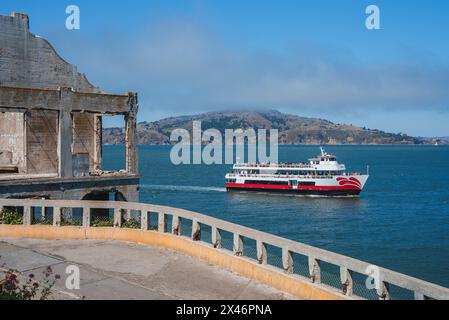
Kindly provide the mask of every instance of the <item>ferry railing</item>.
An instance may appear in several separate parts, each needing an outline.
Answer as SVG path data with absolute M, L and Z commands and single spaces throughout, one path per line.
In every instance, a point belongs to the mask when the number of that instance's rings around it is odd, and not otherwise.
M 111 226 L 115 228 L 138 228 L 144 232 L 156 232 L 170 234 L 174 237 L 183 237 L 188 241 L 201 242 L 205 245 L 215 248 L 268 267 L 279 272 L 322 286 L 327 289 L 344 295 L 348 297 L 387 300 L 399 297 L 398 290 L 405 290 L 409 295 L 401 297 L 420 300 L 429 299 L 449 299 L 449 289 L 441 286 L 352 258 L 236 224 L 187 210 L 163 206 L 139 203 L 99 201 L 45 200 L 0 199 L 0 210 L 6 209 L 16 211 L 23 219 L 19 221 L 27 226 L 37 223 L 49 223 L 56 227 L 64 228 L 64 212 L 77 209 L 82 212 L 82 219 L 75 219 L 73 213 L 69 214 L 73 221 L 79 221 L 82 228 Z M 96 210 L 112 212 L 106 216 L 107 223 L 93 223 L 92 216 Z M 52 210 L 52 219 L 34 219 L 36 213 L 44 218 Z M 361 288 L 366 280 L 373 285 L 373 288 Z M 329 271 L 333 268 L 335 278 L 331 278 Z

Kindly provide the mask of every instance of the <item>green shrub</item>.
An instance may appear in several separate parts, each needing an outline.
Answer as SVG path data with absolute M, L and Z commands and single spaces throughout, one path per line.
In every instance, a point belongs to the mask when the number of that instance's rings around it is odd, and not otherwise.
M 49 219 L 45 218 L 40 218 L 38 219 L 34 219 L 32 223 L 34 225 L 52 225 L 53 223 L 53 221 Z
M 96 219 L 91 222 L 92 227 L 113 227 L 113 220 L 101 220 Z
M 73 220 L 69 221 L 69 220 L 62 219 L 60 225 L 63 226 L 82 226 L 82 221 L 78 220 Z
M 2 223 L 8 225 L 22 225 L 23 223 L 23 217 L 19 214 L 17 210 L 14 210 L 5 209 L 0 212 Z
M 128 220 L 124 220 L 121 227 L 123 228 L 140 229 L 141 226 L 140 221 L 138 221 L 134 219 L 130 219 Z

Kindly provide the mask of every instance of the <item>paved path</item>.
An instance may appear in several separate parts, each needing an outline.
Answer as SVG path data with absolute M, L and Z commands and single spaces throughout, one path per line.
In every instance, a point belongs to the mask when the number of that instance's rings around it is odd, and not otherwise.
M 206 299 L 218 300 L 223 299 L 235 300 L 242 299 L 293 299 L 289 295 L 231 272 L 170 250 L 123 242 L 100 241 L 48 240 L 20 239 L 0 239 L 0 268 L 5 269 L 15 269 L 27 275 L 31 273 L 41 278 L 42 271 L 49 266 L 62 277 L 57 283 L 54 289 L 54 299 L 191 299 L 197 300 Z M 69 290 L 65 288 L 66 267 L 70 265 L 77 265 L 80 269 L 81 280 L 80 290 Z

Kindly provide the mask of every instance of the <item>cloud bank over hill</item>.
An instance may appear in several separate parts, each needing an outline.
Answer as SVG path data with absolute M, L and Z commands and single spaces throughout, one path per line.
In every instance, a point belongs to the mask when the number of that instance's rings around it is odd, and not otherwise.
M 168 19 L 153 23 L 135 33 L 129 33 L 119 30 L 104 29 L 89 37 L 72 36 L 68 39 L 58 39 L 64 51 L 72 50 L 70 54 L 79 62 L 80 67 L 95 84 L 108 91 L 136 90 L 140 93 L 141 101 L 140 120 L 152 120 L 166 116 L 209 111 L 263 109 L 273 108 L 296 114 L 328 114 L 355 113 L 362 114 L 376 109 L 380 112 L 408 110 L 447 113 L 449 109 L 449 65 L 435 56 L 420 57 L 412 60 L 405 56 L 402 62 L 383 60 L 369 62 L 344 49 L 309 43 L 294 42 L 280 52 L 270 50 L 239 47 L 190 20 Z

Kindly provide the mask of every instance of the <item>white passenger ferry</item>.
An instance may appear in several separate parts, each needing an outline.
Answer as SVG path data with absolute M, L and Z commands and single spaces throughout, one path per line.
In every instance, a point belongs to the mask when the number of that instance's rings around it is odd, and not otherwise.
M 233 172 L 226 175 L 226 189 L 229 191 L 233 190 L 254 191 L 288 193 L 310 195 L 335 196 L 358 196 L 363 189 L 369 177 L 369 174 L 351 173 L 346 173 L 346 166 L 337 162 L 336 156 L 327 153 L 321 147 L 321 155 L 316 158 L 310 159 L 308 163 L 288 163 L 266 164 L 235 164 L 233 168 Z

